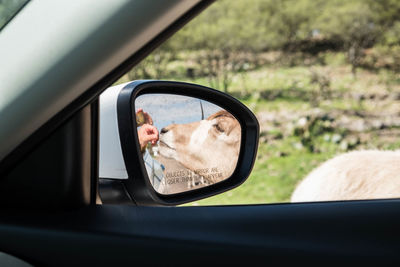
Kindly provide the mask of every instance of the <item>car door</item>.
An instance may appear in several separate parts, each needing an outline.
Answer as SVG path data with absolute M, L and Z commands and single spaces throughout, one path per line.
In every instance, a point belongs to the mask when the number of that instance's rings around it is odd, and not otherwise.
M 101 2 L 81 1 L 77 7 L 67 1 L 30 1 L 0 33 L 1 76 L 8 102 L 3 102 L 1 108 L 1 182 L 0 251 L 37 266 L 76 266 L 144 265 L 259 265 L 294 263 L 338 264 L 363 262 L 381 264 L 398 262 L 398 210 L 400 204 L 399 200 L 379 200 L 325 203 L 186 207 L 150 207 L 126 205 L 122 202 L 108 205 L 96 205 L 98 173 L 98 107 L 97 98 L 102 91 L 143 58 L 155 47 L 189 20 L 209 5 L 211 1 L 107 1 Z M 30 36 L 30 43 L 22 42 L 29 32 L 40 26 L 44 33 Z M 23 73 L 23 77 L 15 76 L 17 70 Z

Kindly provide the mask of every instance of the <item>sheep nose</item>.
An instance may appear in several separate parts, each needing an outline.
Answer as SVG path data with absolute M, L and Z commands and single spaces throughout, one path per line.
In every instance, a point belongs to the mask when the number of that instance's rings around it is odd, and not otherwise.
M 169 130 L 165 128 L 162 128 L 161 130 L 161 134 L 164 134 L 168 132 Z

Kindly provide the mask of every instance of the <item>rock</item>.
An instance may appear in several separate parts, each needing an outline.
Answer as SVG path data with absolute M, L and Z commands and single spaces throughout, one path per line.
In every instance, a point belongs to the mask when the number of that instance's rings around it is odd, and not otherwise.
M 356 136 L 352 136 L 347 139 L 349 145 L 353 147 L 359 144 L 360 144 L 360 138 Z
M 344 151 L 347 151 L 348 149 L 348 142 L 346 140 L 342 140 L 340 143 L 340 149 Z
M 400 92 L 396 92 L 391 94 L 391 98 L 394 100 L 400 100 Z
M 334 134 L 331 139 L 332 142 L 335 143 L 339 143 L 343 138 L 340 134 Z
M 347 125 L 343 125 L 343 127 L 352 131 L 361 132 L 363 132 L 367 130 L 368 128 L 364 120 L 360 119 L 356 120 L 350 120 L 348 124 Z
M 295 143 L 294 144 L 295 149 L 301 150 L 301 148 L 302 150 L 304 146 L 299 142 Z
M 371 122 L 372 128 L 377 129 L 383 129 L 385 128 L 385 124 L 382 121 L 378 120 L 374 120 L 372 121 Z
M 308 121 L 309 120 L 305 117 L 300 118 L 297 122 L 297 126 L 301 127 L 305 127 Z

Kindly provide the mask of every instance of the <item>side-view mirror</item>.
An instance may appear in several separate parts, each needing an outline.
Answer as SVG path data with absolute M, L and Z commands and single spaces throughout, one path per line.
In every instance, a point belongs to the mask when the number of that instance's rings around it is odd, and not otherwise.
M 177 205 L 218 194 L 238 186 L 246 180 L 252 169 L 257 151 L 259 126 L 253 113 L 233 97 L 213 89 L 188 83 L 144 80 L 131 82 L 109 88 L 100 97 L 100 137 L 99 188 L 101 197 L 104 203 L 121 203 L 122 201 L 139 205 Z

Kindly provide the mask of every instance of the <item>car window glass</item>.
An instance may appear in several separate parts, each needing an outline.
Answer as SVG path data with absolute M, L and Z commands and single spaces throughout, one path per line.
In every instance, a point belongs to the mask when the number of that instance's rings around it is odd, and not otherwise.
M 0 1 L 0 32 L 5 26 L 21 9 L 28 1 L 29 0 L 4 0 Z
M 395 151 L 400 148 L 400 18 L 400 1 L 353 0 L 349 1 L 293 0 L 280 1 L 270 0 L 223 0 L 216 2 L 120 79 L 117 84 L 137 79 L 156 79 L 186 81 L 211 87 L 232 95 L 244 103 L 256 114 L 261 127 L 259 149 L 256 163 L 248 180 L 238 188 L 188 205 L 240 204 L 392 198 L 400 197 L 400 152 Z

